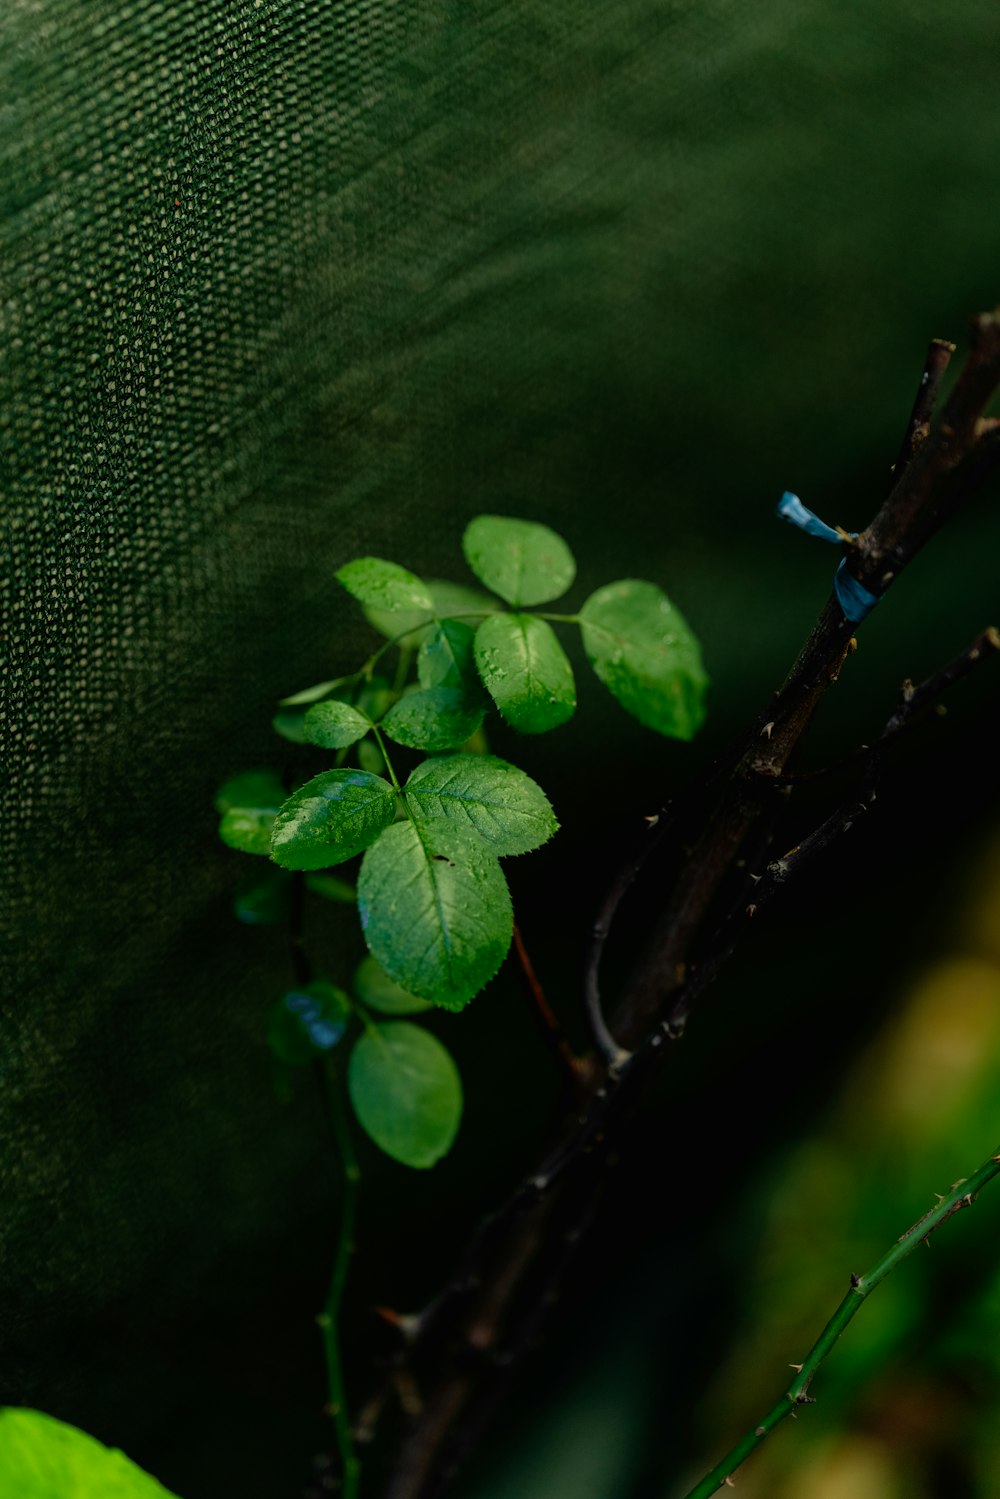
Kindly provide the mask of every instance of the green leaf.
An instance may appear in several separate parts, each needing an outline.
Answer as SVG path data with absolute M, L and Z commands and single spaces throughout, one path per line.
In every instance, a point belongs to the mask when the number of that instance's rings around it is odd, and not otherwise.
M 398 695 L 387 680 L 380 676 L 374 676 L 363 688 L 358 695 L 355 705 L 358 711 L 377 723 L 396 700 Z
M 305 707 L 282 708 L 272 719 L 272 728 L 283 738 L 294 743 L 307 743 L 304 726 Z
M 293 1066 L 304 1065 L 335 1046 L 343 1037 L 352 1013 L 351 1001 L 343 991 L 327 981 L 318 980 L 286 992 L 273 1008 L 268 1019 L 267 1039 L 270 1049 L 279 1060 Z
M 287 919 L 289 912 L 291 889 L 291 876 L 284 870 L 268 868 L 263 877 L 244 883 L 238 891 L 233 902 L 233 912 L 237 919 L 246 925 L 275 925 Z
M 408 632 L 397 642 L 402 649 L 416 649 L 427 635 L 435 620 L 466 614 L 487 614 L 495 612 L 499 606 L 494 598 L 473 588 L 445 580 L 434 580 L 425 583 L 432 600 L 432 610 L 420 609 L 409 612 L 390 613 L 376 608 L 366 607 L 364 613 L 367 620 L 380 633 L 390 639 L 397 639 L 403 631 Z
M 374 557 L 365 557 L 351 562 L 337 570 L 335 576 L 345 589 L 363 606 L 398 615 L 402 612 L 422 611 L 433 612 L 433 603 L 427 586 L 415 575 L 397 564 Z M 405 622 L 400 622 L 397 632 L 407 628 Z
M 289 707 L 308 705 L 323 699 L 332 694 L 335 690 L 353 682 L 354 678 L 349 676 L 329 680 L 301 690 L 280 700 L 280 706 Z
M 107 1447 L 91 1436 L 40 1411 L 9 1407 L 0 1410 L 0 1494 L 11 1499 L 173 1499 L 167 1490 L 118 1450 Z
M 308 890 L 333 903 L 354 904 L 356 900 L 356 888 L 348 882 L 331 875 L 323 873 L 309 873 L 306 877 L 306 885 Z
M 479 728 L 484 716 L 484 705 L 470 700 L 464 691 L 446 687 L 437 687 L 409 693 L 400 699 L 381 721 L 379 728 L 396 742 L 410 748 L 437 751 L 453 748 L 463 743 Z
M 413 817 L 430 833 L 435 823 L 446 822 L 473 833 L 489 844 L 496 857 L 521 854 L 541 846 L 558 830 L 558 824 L 544 791 L 523 771 L 497 757 L 473 754 L 457 754 L 424 761 L 413 771 L 403 791 Z
M 377 743 L 372 739 L 365 739 L 358 744 L 357 756 L 360 767 L 364 770 L 377 775 L 383 774 L 386 768 L 384 757 Z
M 310 705 L 305 715 L 304 730 L 307 742 L 329 749 L 337 749 L 345 747 L 364 737 L 370 731 L 371 723 L 366 716 L 347 703 L 332 699 Z
M 214 806 L 221 815 L 233 807 L 280 806 L 286 794 L 279 777 L 274 770 L 251 770 L 229 778 L 216 794 Z
M 422 688 L 446 687 L 464 691 L 474 697 L 482 695 L 481 683 L 475 666 L 474 651 L 475 630 L 462 620 L 447 619 L 439 622 L 424 640 L 420 648 L 417 661 L 418 679 Z
M 273 859 L 286 869 L 316 870 L 345 861 L 369 846 L 394 819 L 397 805 L 393 788 L 384 780 L 361 770 L 343 768 L 325 772 L 311 779 L 284 803 L 275 819 L 270 848 Z
M 240 852 L 267 857 L 270 852 L 271 836 L 279 806 L 265 807 L 231 807 L 222 815 L 218 831 L 220 839 L 229 847 Z
M 479 626 L 475 639 L 475 659 L 482 680 L 504 718 L 515 728 L 525 733 L 539 733 L 555 728 L 572 716 L 576 705 L 575 683 L 570 663 L 550 626 L 535 616 L 517 613 L 492 615 Z
M 439 826 L 424 832 L 409 820 L 390 827 L 368 851 L 362 863 L 358 885 L 359 915 L 369 949 L 392 978 L 410 993 L 449 1009 L 461 1009 L 495 975 L 510 945 L 513 920 L 509 892 L 498 861 L 478 840 L 454 827 Z
M 704 699 L 708 683 L 697 641 L 683 618 L 659 587 L 649 582 L 622 579 L 599 589 L 583 604 L 580 619 L 584 648 L 595 672 L 621 704 L 643 724 L 667 736 L 690 741 L 705 717 Z
M 416 1168 L 430 1168 L 450 1149 L 460 1124 L 463 1100 L 460 1076 L 450 1054 L 432 1034 L 403 1020 L 381 1024 L 361 1036 L 353 1049 L 348 1066 L 348 1090 L 359 1123 L 382 1150 L 400 1163 Z
M 492 515 L 481 515 L 470 523 L 463 536 L 463 551 L 470 568 L 483 583 L 515 607 L 534 605 L 560 598 L 575 579 L 576 565 L 573 556 L 563 539 L 546 526 L 529 521 Z
M 368 955 L 362 960 L 354 974 L 353 987 L 359 999 L 368 1007 L 387 1014 L 399 1015 L 423 1012 L 434 1007 L 430 1003 L 411 994 L 391 979 L 374 957 Z

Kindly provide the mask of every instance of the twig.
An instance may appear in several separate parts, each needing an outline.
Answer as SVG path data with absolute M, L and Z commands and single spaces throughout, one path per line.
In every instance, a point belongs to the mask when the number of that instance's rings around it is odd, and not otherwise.
M 802 1363 L 791 1365 L 797 1372 L 794 1380 L 757 1425 L 743 1437 L 711 1472 L 690 1490 L 684 1499 L 710 1499 L 780 1422 L 800 1406 L 815 1403 L 808 1391 L 817 1371 L 848 1324 L 877 1285 L 953 1214 L 971 1205 L 979 1191 L 1000 1173 L 1000 1156 L 1000 1151 L 985 1161 L 972 1176 L 955 1184 L 947 1195 L 915 1224 L 863 1276 L 852 1275 L 850 1288 Z
M 513 947 L 525 988 L 532 1002 L 544 1034 L 551 1047 L 558 1056 L 574 1088 L 579 1088 L 588 1070 L 583 1058 L 576 1055 L 565 1036 L 559 1021 L 549 1003 L 529 956 L 519 927 L 515 924 L 513 931 Z
M 930 422 L 942 380 L 957 345 L 941 339 L 931 339 L 907 428 L 902 439 L 900 450 L 890 476 L 888 492 L 895 488 L 913 457 L 928 434 Z
M 593 1039 L 604 1062 L 611 1069 L 615 1071 L 631 1054 L 621 1047 L 609 1030 L 603 1013 L 599 983 L 599 972 L 605 946 L 620 905 L 644 864 L 669 833 L 673 831 L 677 818 L 677 810 L 674 804 L 646 818 L 646 835 L 633 857 L 622 866 L 608 890 L 593 924 L 586 958 L 583 989 L 585 1010 Z

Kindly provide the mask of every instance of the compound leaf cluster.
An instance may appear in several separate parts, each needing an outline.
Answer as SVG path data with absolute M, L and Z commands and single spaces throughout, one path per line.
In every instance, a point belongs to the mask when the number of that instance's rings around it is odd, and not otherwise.
M 254 772 L 228 781 L 217 798 L 222 841 L 244 852 L 268 855 L 280 868 L 278 881 L 260 882 L 237 898 L 237 914 L 248 923 L 276 920 L 289 909 L 288 870 L 326 900 L 356 900 L 369 957 L 356 974 L 354 1002 L 332 986 L 307 986 L 286 996 L 271 1022 L 271 1045 L 288 1066 L 340 1042 L 353 1006 L 368 1019 L 348 1068 L 348 1088 L 361 1123 L 384 1150 L 411 1165 L 427 1165 L 447 1149 L 457 1122 L 454 1066 L 435 1038 L 406 1021 L 372 1021 L 367 1010 L 398 1017 L 432 1006 L 458 1011 L 494 977 L 511 944 L 514 913 L 500 859 L 537 849 L 559 826 L 544 791 L 521 770 L 488 752 L 482 725 L 491 704 L 512 729 L 532 735 L 558 728 L 573 716 L 578 696 L 572 664 L 552 625 L 578 625 L 585 657 L 603 686 L 643 725 L 663 735 L 688 741 L 702 722 L 707 681 L 696 638 L 666 594 L 653 583 L 628 578 L 596 589 L 575 615 L 536 613 L 537 606 L 561 598 L 574 583 L 577 563 L 565 541 L 547 526 L 521 519 L 483 514 L 463 533 L 463 553 L 480 587 L 423 579 L 392 561 L 368 556 L 343 565 L 335 575 L 385 641 L 357 672 L 303 689 L 282 700 L 274 727 L 288 741 L 335 755 L 334 763 L 287 793 L 272 772 Z M 362 854 L 356 888 L 327 871 Z M 392 763 L 400 752 L 424 756 L 407 773 Z M 384 676 L 375 671 L 391 649 L 398 652 L 396 671 Z

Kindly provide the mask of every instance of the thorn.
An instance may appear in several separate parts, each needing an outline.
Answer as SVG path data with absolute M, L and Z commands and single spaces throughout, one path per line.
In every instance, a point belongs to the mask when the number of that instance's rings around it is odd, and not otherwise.
M 858 642 L 857 637 L 852 635 L 848 643 L 848 653 L 854 654 L 858 649 Z
M 404 1320 L 403 1316 L 393 1308 L 387 1306 L 377 1305 L 372 1308 L 375 1314 L 391 1326 L 396 1327 L 400 1327 Z
M 788 1366 L 797 1372 L 801 1373 L 804 1366 L 802 1363 L 790 1363 Z
M 654 827 L 658 823 L 660 814 L 650 815 L 644 816 L 644 821 L 650 828 Z
M 419 1328 L 421 1318 L 417 1315 L 400 1313 L 392 1308 L 384 1306 L 373 1306 L 372 1311 L 389 1325 L 398 1330 L 405 1340 L 410 1341 L 414 1338 Z
M 765 724 L 762 729 L 760 737 L 766 737 L 770 740 L 776 723 L 772 721 Z
M 735 1488 L 735 1482 L 731 1476 L 727 1476 L 724 1480 L 724 1485 L 730 1488 Z
M 759 883 L 762 878 L 762 875 L 750 873 L 750 879 L 755 883 Z
M 758 908 L 756 904 L 749 904 L 746 909 L 746 916 L 752 918 L 756 913 Z
M 944 1200 L 946 1194 L 940 1194 L 936 1192 L 933 1192 L 933 1196 L 940 1202 Z

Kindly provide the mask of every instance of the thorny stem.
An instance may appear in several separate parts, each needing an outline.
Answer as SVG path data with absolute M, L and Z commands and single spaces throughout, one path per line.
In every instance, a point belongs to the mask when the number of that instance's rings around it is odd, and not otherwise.
M 673 1004 L 672 996 L 683 985 L 694 944 L 703 928 L 718 892 L 761 813 L 770 788 L 787 775 L 788 766 L 825 693 L 838 676 L 856 627 L 845 618 L 835 597 L 831 596 L 785 683 L 760 720 L 758 736 L 746 752 L 681 873 L 662 919 L 622 996 L 612 1029 L 631 1048 Z M 879 598 L 964 498 L 962 485 L 947 482 L 957 464 L 984 442 L 981 425 L 985 408 L 1000 379 L 1000 311 L 981 315 L 973 320 L 970 352 L 937 425 L 924 440 L 872 522 L 847 549 L 850 576 Z M 942 343 L 940 359 L 946 363 L 947 347 Z
M 708 1499 L 727 1483 L 736 1470 L 782 1420 L 800 1406 L 815 1403 L 809 1391 L 813 1378 L 838 1339 L 870 1293 L 949 1217 L 972 1204 L 978 1192 L 1000 1173 L 1000 1155 L 999 1151 L 986 1160 L 970 1178 L 960 1180 L 939 1203 L 901 1236 L 866 1274 L 851 1276 L 850 1288 L 802 1363 L 793 1365 L 796 1377 L 767 1413 L 687 1495 L 684 1499 Z
M 346 1399 L 340 1345 L 340 1312 L 354 1241 L 360 1173 L 341 1092 L 331 1065 L 317 1063 L 325 1093 L 329 1115 L 342 1171 L 342 1188 L 337 1243 L 333 1268 L 324 1308 L 316 1320 L 322 1333 L 327 1368 L 329 1398 L 328 1409 L 333 1422 L 343 1472 L 342 1499 L 356 1499 L 360 1478 L 360 1465 L 355 1453 Z
M 690 959 L 693 943 L 709 930 L 716 897 L 788 774 L 788 763 L 830 682 L 836 679 L 854 631 L 832 596 L 783 686 L 724 764 L 724 774 L 710 774 L 697 800 L 704 807 L 706 786 L 724 785 L 701 836 L 683 861 L 653 947 L 625 987 L 612 1027 L 627 1045 L 640 1048 L 618 1072 L 596 1070 L 589 1084 L 590 1101 L 571 1115 L 543 1151 L 541 1162 L 472 1239 L 459 1268 L 428 1311 L 416 1321 L 412 1338 L 393 1363 L 391 1377 L 419 1367 L 424 1404 L 413 1416 L 385 1487 L 385 1499 L 431 1499 L 446 1483 L 444 1449 L 461 1441 L 483 1387 L 483 1362 L 469 1358 L 468 1333 L 481 1323 L 485 1307 L 490 1328 L 514 1327 L 530 1313 L 521 1284 L 543 1225 L 547 1239 L 567 1224 L 576 1191 L 598 1195 L 606 1166 L 656 1061 L 670 1049 L 664 1043 L 680 1034 L 690 1002 L 707 988 L 732 949 L 727 928 L 718 951 L 710 946 Z M 848 555 L 851 572 L 869 591 L 880 594 L 966 496 L 1000 458 L 1000 442 L 982 413 L 1000 378 L 1000 312 L 975 319 L 972 349 L 939 424 L 919 447 L 873 524 L 857 538 Z M 681 996 L 686 1006 L 678 1024 L 669 1018 Z M 955 483 L 950 470 L 971 454 Z

